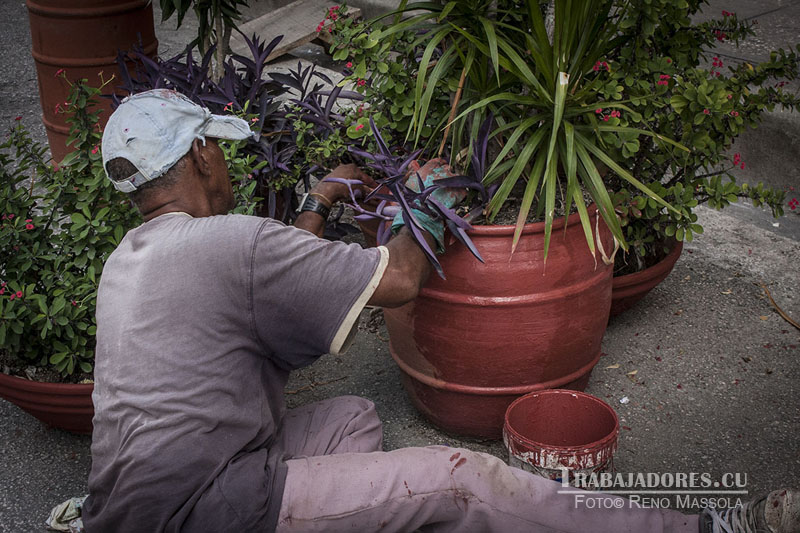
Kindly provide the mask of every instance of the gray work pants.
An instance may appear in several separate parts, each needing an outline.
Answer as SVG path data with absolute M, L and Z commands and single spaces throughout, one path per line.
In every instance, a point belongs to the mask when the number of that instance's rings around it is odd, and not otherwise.
M 289 455 L 288 472 L 277 528 L 278 532 L 410 532 L 414 531 L 572 533 L 698 533 L 698 517 L 669 510 L 640 509 L 621 498 L 587 492 L 579 504 L 575 495 L 558 494 L 561 484 L 506 465 L 503 461 L 486 454 L 441 446 L 400 449 L 382 453 L 382 428 L 372 403 L 359 397 L 339 397 L 290 410 L 285 418 L 279 435 Z

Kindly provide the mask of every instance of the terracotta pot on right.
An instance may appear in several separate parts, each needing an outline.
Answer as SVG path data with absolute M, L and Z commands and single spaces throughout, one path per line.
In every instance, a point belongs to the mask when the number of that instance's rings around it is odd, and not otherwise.
M 667 277 L 674 267 L 681 254 L 683 246 L 683 241 L 674 241 L 672 250 L 665 258 L 651 267 L 637 273 L 613 277 L 612 301 L 610 316 L 616 316 L 631 308 Z
M 92 434 L 92 420 L 94 412 L 92 400 L 92 395 L 94 384 L 80 384 L 46 383 L 33 381 L 5 374 L 0 371 L 0 397 L 9 401 L 48 425 L 71 432 L 81 434 Z
M 107 80 L 114 74 L 118 78 L 104 89 L 104 94 L 112 94 L 114 86 L 120 84 L 116 60 L 119 50 L 131 51 L 135 45 L 141 45 L 146 55 L 156 57 L 158 44 L 155 36 L 152 4 L 151 0 L 27 0 L 32 43 L 32 54 L 36 65 L 41 106 L 53 159 L 58 162 L 73 149 L 65 144 L 70 131 L 64 113 L 58 112 L 57 107 L 62 107 L 69 93 L 69 85 L 56 75 L 62 68 L 71 82 L 85 78 L 90 86 L 99 87 L 101 83 L 99 73 Z M 99 105 L 105 110 L 100 116 L 101 127 L 105 125 L 111 111 L 111 101 L 104 98 Z
M 401 370 L 405 388 L 416 408 L 433 423 L 446 431 L 454 434 L 497 439 L 501 437 L 506 409 L 517 397 L 540 389 L 559 388 L 584 389 L 599 358 L 601 342 L 606 328 L 611 300 L 612 267 L 595 260 L 588 248 L 578 214 L 570 216 L 568 228 L 564 230 L 564 218 L 554 221 L 547 263 L 544 262 L 544 222 L 526 225 L 516 251 L 510 255 L 514 226 L 476 226 L 469 234 L 486 262 L 480 264 L 461 243 L 451 244 L 440 260 L 448 280 L 442 280 L 434 273 L 414 301 L 396 309 L 385 309 L 384 314 L 390 337 L 390 352 Z M 601 237 L 606 249 L 613 248 L 612 237 L 605 225 L 601 224 Z

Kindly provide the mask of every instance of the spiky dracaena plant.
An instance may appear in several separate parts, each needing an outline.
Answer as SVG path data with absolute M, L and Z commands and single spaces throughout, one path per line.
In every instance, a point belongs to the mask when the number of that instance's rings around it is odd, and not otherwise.
M 609 140 L 610 135 L 627 141 L 632 137 L 649 136 L 668 153 L 686 148 L 651 130 L 645 121 L 639 129 L 622 125 L 616 112 L 632 112 L 624 98 L 605 98 L 604 58 L 627 41 L 618 28 L 629 2 L 606 0 L 555 0 L 552 37 L 547 31 L 541 3 L 536 0 L 465 0 L 444 2 L 401 3 L 395 14 L 410 12 L 408 19 L 397 18 L 385 27 L 373 26 L 370 41 L 387 42 L 400 33 L 415 53 L 414 113 L 405 138 L 431 151 L 439 145 L 439 153 L 449 153 L 453 165 L 462 170 L 470 164 L 478 131 L 488 115 L 494 116 L 496 126 L 490 135 L 491 153 L 482 184 L 494 192 L 486 211 L 491 222 L 518 186 L 524 188 L 511 250 L 515 250 L 531 209 L 545 220 L 545 258 L 549 246 L 557 203 L 563 212 L 578 211 L 590 250 L 595 253 L 594 225 L 583 194 L 587 194 L 619 243 L 628 248 L 607 187 L 614 178 L 623 180 L 668 210 L 673 208 L 619 163 L 618 151 Z M 595 111 L 601 109 L 616 111 L 606 122 Z M 435 132 L 427 138 L 425 131 L 433 127 Z M 449 108 L 449 113 L 442 113 L 443 104 Z

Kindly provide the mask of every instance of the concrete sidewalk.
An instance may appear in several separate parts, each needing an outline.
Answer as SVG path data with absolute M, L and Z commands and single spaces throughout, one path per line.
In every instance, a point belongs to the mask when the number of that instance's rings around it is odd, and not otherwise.
M 779 222 L 749 205 L 741 204 L 722 211 L 698 210 L 706 233 L 687 245 L 672 275 L 637 307 L 611 322 L 602 345 L 605 355 L 595 370 L 587 392 L 606 400 L 619 412 L 622 428 L 615 465 L 618 472 L 709 472 L 715 477 L 727 472 L 746 474 L 751 496 L 781 486 L 800 486 L 800 332 L 779 317 L 759 286 L 766 283 L 777 303 L 796 320 L 800 320 L 800 294 L 798 290 L 800 255 L 800 215 L 791 211 Z M 50 508 L 68 497 L 86 494 L 90 439 L 47 428 L 11 404 L 0 400 L 0 532 L 44 532 L 43 522 Z M 289 406 L 344 394 L 361 395 L 375 402 L 384 424 L 386 449 L 447 443 L 506 457 L 502 443 L 461 440 L 439 432 L 416 413 L 400 385 L 399 371 L 389 355 L 386 330 L 382 326 L 376 334 L 363 330 L 351 351 L 342 357 L 328 356 L 294 375 L 287 389 Z M 7 4 L 0 26 L 0 126 L 5 127 L 19 114 L 43 138 L 26 11 L 21 0 Z M 800 190 L 800 114 L 775 112 L 756 130 L 747 134 L 736 147 L 748 164 L 747 178 Z M 768 50 L 800 40 L 800 1 L 713 1 L 708 11 L 714 13 L 724 9 L 760 19 L 759 35 L 741 49 L 720 51 L 734 60 L 758 60 Z M 175 32 L 173 23 L 157 27 L 163 51 L 178 52 L 193 36 L 191 26 Z M 636 369 L 634 380 L 626 375 Z

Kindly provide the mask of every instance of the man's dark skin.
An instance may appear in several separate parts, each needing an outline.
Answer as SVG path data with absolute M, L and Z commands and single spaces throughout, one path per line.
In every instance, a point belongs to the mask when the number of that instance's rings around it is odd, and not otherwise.
M 210 138 L 204 143 L 196 139 L 182 162 L 179 177 L 171 186 L 154 188 L 144 201 L 137 205 L 145 222 L 164 214 L 172 212 L 184 212 L 196 218 L 227 214 L 235 205 L 233 190 L 223 153 L 216 140 Z M 367 304 L 382 307 L 397 307 L 414 299 L 430 273 L 430 266 L 423 252 L 410 235 L 405 227 L 386 245 L 389 251 L 389 262 L 381 281 Z M 321 197 L 334 203 L 350 196 L 346 185 L 328 181 L 321 181 L 310 191 L 317 194 L 316 198 L 327 204 Z M 303 212 L 296 219 L 294 226 L 321 237 L 325 222 L 321 215 L 313 212 Z M 372 183 L 354 164 L 338 166 L 329 176 Z M 435 242 L 429 234 L 424 233 L 430 247 L 435 248 Z

